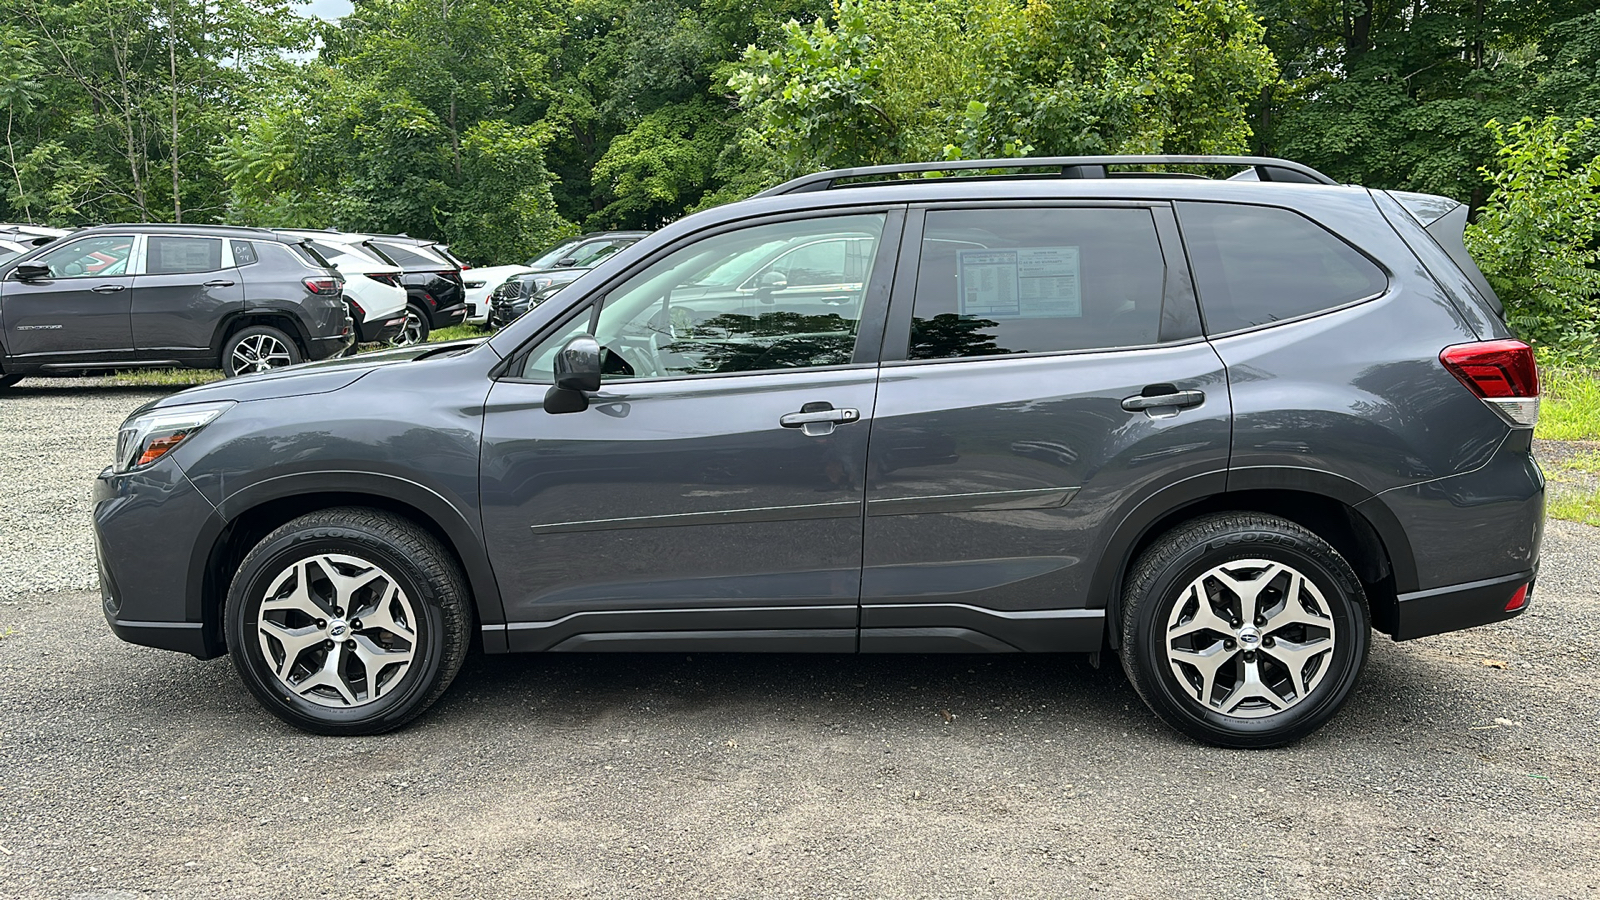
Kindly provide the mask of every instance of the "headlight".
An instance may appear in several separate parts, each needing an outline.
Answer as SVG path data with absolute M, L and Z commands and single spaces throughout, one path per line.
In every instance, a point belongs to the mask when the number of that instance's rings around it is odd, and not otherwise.
M 190 437 L 234 405 L 234 400 L 159 409 L 131 418 L 122 425 L 118 435 L 114 472 L 124 473 L 151 465 L 169 453 Z

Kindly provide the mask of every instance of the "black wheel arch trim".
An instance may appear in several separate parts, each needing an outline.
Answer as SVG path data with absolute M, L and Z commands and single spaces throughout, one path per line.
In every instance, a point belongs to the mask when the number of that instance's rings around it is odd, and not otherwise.
M 1417 590 L 1417 572 L 1409 540 L 1392 512 L 1382 503 L 1365 503 L 1376 495 L 1350 479 L 1326 471 L 1294 467 L 1263 466 L 1230 469 L 1197 474 L 1169 484 L 1130 503 L 1100 553 L 1090 584 L 1089 605 L 1103 604 L 1106 611 L 1105 622 L 1111 648 L 1119 646 L 1123 579 L 1132 563 L 1132 552 L 1148 535 L 1153 526 L 1185 508 L 1227 494 L 1258 490 L 1281 490 L 1312 494 L 1335 500 L 1354 510 L 1374 530 L 1388 556 L 1396 588 L 1400 593 Z
M 311 345 L 312 339 L 308 330 L 296 314 L 288 310 L 268 307 L 239 309 L 229 313 L 221 319 L 214 333 L 211 348 L 219 357 L 229 337 L 234 330 L 233 324 L 242 318 L 267 317 L 287 321 L 291 326 L 291 338 L 298 342 L 302 353 L 306 353 Z
M 318 494 L 366 495 L 382 500 L 392 500 L 414 508 L 427 517 L 442 532 L 462 563 L 480 625 L 504 624 L 505 618 L 501 595 L 483 541 L 466 514 L 438 492 L 422 484 L 398 476 L 364 471 L 322 471 L 280 475 L 258 481 L 229 495 L 216 505 L 216 515 L 209 519 L 200 536 L 200 544 L 190 560 L 188 613 L 192 621 L 201 621 L 202 607 L 205 580 L 214 550 L 227 529 L 255 509 L 272 502 Z M 485 631 L 485 649 L 491 652 L 505 649 Z

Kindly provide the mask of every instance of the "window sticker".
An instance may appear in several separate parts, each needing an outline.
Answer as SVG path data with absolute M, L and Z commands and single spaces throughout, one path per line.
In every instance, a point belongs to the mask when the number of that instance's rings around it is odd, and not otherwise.
M 1024 248 L 1009 250 L 967 250 L 959 252 L 958 290 L 959 310 L 962 316 L 1029 318 L 1076 318 L 1082 316 L 1079 246 Z

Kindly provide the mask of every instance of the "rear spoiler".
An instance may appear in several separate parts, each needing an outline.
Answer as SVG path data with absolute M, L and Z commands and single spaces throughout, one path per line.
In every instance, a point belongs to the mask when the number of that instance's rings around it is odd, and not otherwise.
M 1435 240 L 1452 259 L 1499 315 L 1504 316 L 1504 306 L 1465 248 L 1463 237 L 1468 218 L 1468 208 L 1463 204 L 1448 197 L 1401 191 L 1388 191 L 1389 196 L 1399 203 Z

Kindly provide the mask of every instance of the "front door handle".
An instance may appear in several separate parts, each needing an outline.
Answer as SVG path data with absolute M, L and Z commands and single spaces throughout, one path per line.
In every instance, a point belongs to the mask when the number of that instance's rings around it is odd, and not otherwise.
M 1175 390 L 1169 385 L 1156 385 L 1144 389 L 1148 392 L 1122 399 L 1121 405 L 1126 410 L 1132 412 L 1165 408 L 1170 409 L 1180 409 L 1198 406 L 1204 402 L 1204 392 L 1196 390 Z M 1151 389 L 1160 389 L 1159 393 Z
M 833 432 L 835 425 L 852 423 L 860 419 L 860 411 L 853 408 L 834 409 L 831 404 L 824 402 L 805 403 L 801 411 L 782 415 L 779 421 L 782 426 L 788 428 L 800 428 L 807 436 L 824 436 Z
M 124 290 L 124 285 L 116 284 L 106 284 L 92 288 L 93 292 L 105 294 L 117 293 Z
M 205 283 L 204 286 L 208 288 L 217 288 L 234 286 L 235 282 L 231 280 L 213 280 Z

